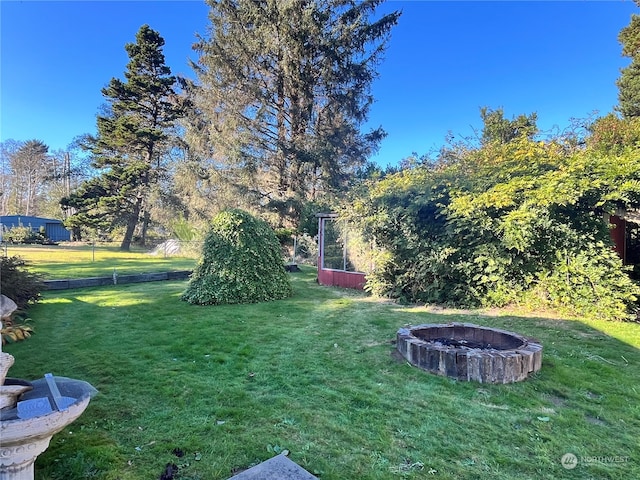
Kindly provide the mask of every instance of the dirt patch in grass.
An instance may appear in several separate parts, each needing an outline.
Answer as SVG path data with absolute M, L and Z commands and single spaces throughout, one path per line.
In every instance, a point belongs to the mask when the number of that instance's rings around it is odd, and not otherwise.
M 548 401 L 556 407 L 559 408 L 564 407 L 566 403 L 566 399 L 555 395 L 549 395 L 546 397 Z
M 599 418 L 587 415 L 585 418 L 589 423 L 594 425 L 601 426 L 606 426 L 607 424 L 605 421 Z

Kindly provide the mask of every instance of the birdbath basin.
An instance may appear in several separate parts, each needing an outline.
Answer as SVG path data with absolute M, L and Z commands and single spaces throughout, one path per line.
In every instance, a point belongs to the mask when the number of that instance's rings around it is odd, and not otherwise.
M 34 480 L 34 464 L 37 457 L 48 448 L 51 437 L 79 417 L 87 407 L 91 398 L 97 391 L 88 382 L 60 377 L 53 377 L 50 373 L 41 379 L 28 382 L 5 378 L 7 366 L 13 364 L 13 356 L 0 351 L 0 396 L 6 406 L 0 409 L 0 480 Z

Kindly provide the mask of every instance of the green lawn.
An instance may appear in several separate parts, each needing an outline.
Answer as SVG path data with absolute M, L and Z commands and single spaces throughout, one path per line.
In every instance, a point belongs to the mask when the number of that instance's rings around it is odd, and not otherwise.
M 361 293 L 317 286 L 313 269 L 306 267 L 301 274 L 291 274 L 295 293 L 291 299 L 254 305 L 196 307 L 178 300 L 186 282 L 157 282 L 45 293 L 45 299 L 30 311 L 36 333 L 30 340 L 4 347 L 17 358 L 10 376 L 35 379 L 47 372 L 87 380 L 99 390 L 84 415 L 53 439 L 50 447 L 36 462 L 36 479 L 157 479 L 170 461 L 180 466 L 179 479 L 228 479 L 234 471 L 260 463 L 286 448 L 291 459 L 323 480 L 421 478 L 450 479 L 640 479 L 640 324 L 591 322 L 510 315 L 452 312 L 433 313 L 423 307 L 404 307 L 369 298 Z M 545 347 L 541 371 L 528 381 L 507 385 L 490 385 L 455 381 L 429 374 L 395 358 L 393 342 L 397 329 L 405 324 L 462 321 L 503 328 L 540 339 Z M 559 460 L 567 452 L 579 457 L 576 469 L 564 469 Z M 179 459 L 173 449 L 185 452 Z
M 128 252 L 121 251 L 118 246 L 104 244 L 95 246 L 69 243 L 56 246 L 28 245 L 11 245 L 3 246 L 6 250 L 7 256 L 18 256 L 29 262 L 30 270 L 43 274 L 45 280 L 112 276 L 114 268 L 119 275 L 143 273 L 151 273 L 175 270 L 192 270 L 197 260 L 185 256 L 166 256 L 162 253 L 154 255 L 147 251 L 135 250 Z

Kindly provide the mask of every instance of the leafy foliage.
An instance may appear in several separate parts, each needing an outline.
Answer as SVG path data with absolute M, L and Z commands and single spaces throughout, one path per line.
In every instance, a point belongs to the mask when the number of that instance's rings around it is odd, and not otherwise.
M 33 328 L 28 324 L 28 320 L 18 321 L 13 318 L 9 320 L 5 319 L 2 322 L 2 327 L 0 330 L 0 337 L 2 344 L 17 342 L 28 339 L 34 332 Z
M 198 238 L 199 234 L 196 228 L 191 224 L 183 217 L 178 217 L 180 218 L 174 220 L 171 224 L 172 234 L 178 239 L 183 242 L 190 242 L 195 240 Z
M 317 236 L 313 237 L 306 233 L 296 236 L 296 244 L 295 259 L 291 258 L 297 263 L 301 263 L 313 265 L 317 265 L 318 255 L 318 241 Z
M 589 146 L 595 150 L 606 153 L 611 152 L 619 154 L 629 147 L 640 147 L 640 117 L 623 119 L 620 118 L 614 114 L 609 114 L 599 118 L 591 125 L 590 130 L 591 134 L 588 139 Z
M 44 235 L 38 232 L 34 232 L 32 228 L 28 226 L 13 226 L 2 233 L 2 240 L 8 243 L 19 244 L 29 244 L 38 243 L 43 244 L 46 240 Z
M 201 259 L 197 265 L 182 299 L 194 304 L 222 304 L 253 303 L 285 298 L 291 295 L 292 291 L 285 269 L 279 242 L 270 226 L 265 222 L 241 210 L 230 210 L 219 213 L 213 220 L 211 228 L 205 240 Z
M 566 151 L 560 142 L 536 142 L 524 133 L 506 142 L 492 141 L 438 166 L 423 166 L 399 172 L 371 185 L 370 191 L 355 202 L 355 209 L 345 214 L 361 225 L 380 250 L 376 267 L 368 276 L 368 288 L 375 294 L 416 301 L 469 305 L 497 306 L 514 303 L 551 307 L 571 313 L 612 318 L 627 318 L 640 291 L 626 273 L 621 261 L 613 251 L 604 213 L 640 205 L 640 149 L 627 148 L 617 154 L 593 148 Z
M 531 139 L 537 131 L 536 121 L 538 115 L 534 113 L 528 116 L 522 115 L 510 120 L 504 118 L 504 112 L 502 108 L 494 110 L 483 106 L 480 110 L 480 114 L 484 124 L 484 128 L 482 134 L 482 143 L 488 143 L 493 142 L 506 143 L 520 136 L 525 136 Z
M 6 257 L 2 256 L 0 259 L 0 292 L 7 297 L 14 301 L 20 310 L 26 309 L 29 305 L 38 301 L 41 293 L 45 288 L 40 275 L 27 270 L 27 262 L 18 256 Z

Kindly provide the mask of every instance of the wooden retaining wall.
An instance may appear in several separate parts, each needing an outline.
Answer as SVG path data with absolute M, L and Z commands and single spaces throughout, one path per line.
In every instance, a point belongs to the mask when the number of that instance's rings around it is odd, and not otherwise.
M 137 283 L 168 280 L 181 280 L 188 279 L 192 272 L 191 270 L 185 270 L 181 271 L 177 271 L 137 274 L 125 275 L 117 275 L 114 280 L 114 276 L 94 277 L 77 279 L 55 280 L 48 280 L 43 282 L 48 290 L 59 290 L 80 288 L 121 284 Z

